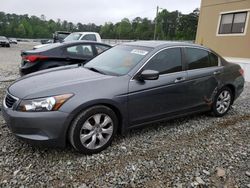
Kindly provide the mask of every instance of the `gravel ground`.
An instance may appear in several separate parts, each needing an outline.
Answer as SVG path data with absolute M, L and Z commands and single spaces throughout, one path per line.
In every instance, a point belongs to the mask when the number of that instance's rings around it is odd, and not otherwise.
M 244 92 L 241 96 L 235 103 L 229 113 L 224 118 L 215 118 L 205 114 L 199 114 L 166 122 L 162 122 L 143 129 L 131 131 L 126 137 L 117 136 L 111 147 L 101 153 L 90 156 L 82 155 L 77 153 L 70 147 L 63 149 L 41 148 L 31 146 L 15 138 L 7 128 L 3 119 L 0 115 L 0 187 L 175 187 L 179 188 L 184 187 L 250 187 L 250 84 L 247 82 Z M 7 53 L 17 56 L 14 52 L 9 52 L 15 47 L 16 51 L 30 46 L 30 44 L 17 46 L 10 49 L 0 49 L 0 74 L 9 76 L 17 75 L 17 67 L 20 60 L 7 59 L 6 63 L 2 61 Z M 0 82 L 0 100 L 3 96 L 4 90 L 11 82 Z M 11 60 L 15 60 L 14 64 Z M 8 66 L 4 65 L 8 62 Z M 12 69 L 12 65 L 16 67 Z
M 22 50 L 26 50 L 34 48 L 32 47 L 39 44 L 39 43 L 32 42 L 28 43 L 23 42 L 19 42 L 17 45 L 13 44 L 12 43 L 10 48 L 6 48 L 0 47 L 0 81 L 9 80 L 9 79 L 13 79 L 19 76 L 18 71 L 19 64 L 21 63 L 21 57 L 20 55 Z

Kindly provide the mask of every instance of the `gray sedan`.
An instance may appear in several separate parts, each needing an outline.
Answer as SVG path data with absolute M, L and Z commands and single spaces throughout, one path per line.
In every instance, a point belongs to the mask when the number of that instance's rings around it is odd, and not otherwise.
M 125 134 L 130 129 L 157 121 L 175 118 L 193 113 L 209 111 L 215 116 L 219 117 L 225 115 L 233 103 L 243 91 L 244 83 L 243 70 L 238 65 L 227 62 L 213 51 L 204 47 L 192 44 L 149 41 L 135 42 L 119 45 L 99 55 L 84 66 L 73 66 L 51 69 L 32 74 L 21 78 L 11 85 L 7 90 L 6 96 L 3 102 L 3 115 L 11 131 L 18 137 L 34 143 L 63 147 L 68 140 L 74 148 L 80 152 L 88 154 L 97 153 L 108 147 L 117 133 Z

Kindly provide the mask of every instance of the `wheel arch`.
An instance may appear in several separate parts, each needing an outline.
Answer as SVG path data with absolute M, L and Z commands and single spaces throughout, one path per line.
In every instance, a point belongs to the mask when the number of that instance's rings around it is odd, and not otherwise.
M 108 100 L 103 100 L 96 102 L 92 101 L 86 104 L 82 105 L 81 105 L 72 112 L 72 117 L 66 129 L 65 133 L 66 143 L 68 140 L 68 136 L 70 128 L 72 124 L 72 123 L 79 114 L 88 109 L 95 106 L 105 106 L 113 110 L 117 117 L 118 121 L 118 134 L 123 134 L 125 131 L 125 118 L 122 109 L 118 107 L 118 105 L 113 102 L 112 102 Z
M 226 87 L 230 89 L 232 93 L 233 98 L 232 103 L 232 105 L 235 99 L 236 89 L 234 85 L 229 83 L 227 84 L 225 84 L 222 88 Z

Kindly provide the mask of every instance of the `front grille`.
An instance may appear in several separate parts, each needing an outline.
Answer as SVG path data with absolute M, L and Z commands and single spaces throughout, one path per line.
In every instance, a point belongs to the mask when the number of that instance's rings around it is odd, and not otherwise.
M 9 94 L 7 94 L 5 98 L 5 104 L 8 108 L 12 108 L 14 104 L 17 100 L 17 99 Z

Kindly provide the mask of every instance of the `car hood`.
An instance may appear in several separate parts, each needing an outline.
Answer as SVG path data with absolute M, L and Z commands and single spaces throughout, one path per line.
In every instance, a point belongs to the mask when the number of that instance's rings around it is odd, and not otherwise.
M 112 78 L 113 76 L 104 75 L 99 73 L 94 72 L 82 67 L 69 67 L 65 68 L 59 68 L 52 70 L 38 72 L 34 74 L 25 76 L 21 78 L 16 81 L 8 88 L 8 92 L 14 96 L 21 99 L 26 98 L 31 98 L 39 96 L 40 97 L 45 97 L 47 92 L 54 94 L 60 93 L 64 91 L 64 90 L 68 92 L 74 92 L 70 90 L 72 85 L 87 83 L 93 82 L 99 80 L 103 80 Z

